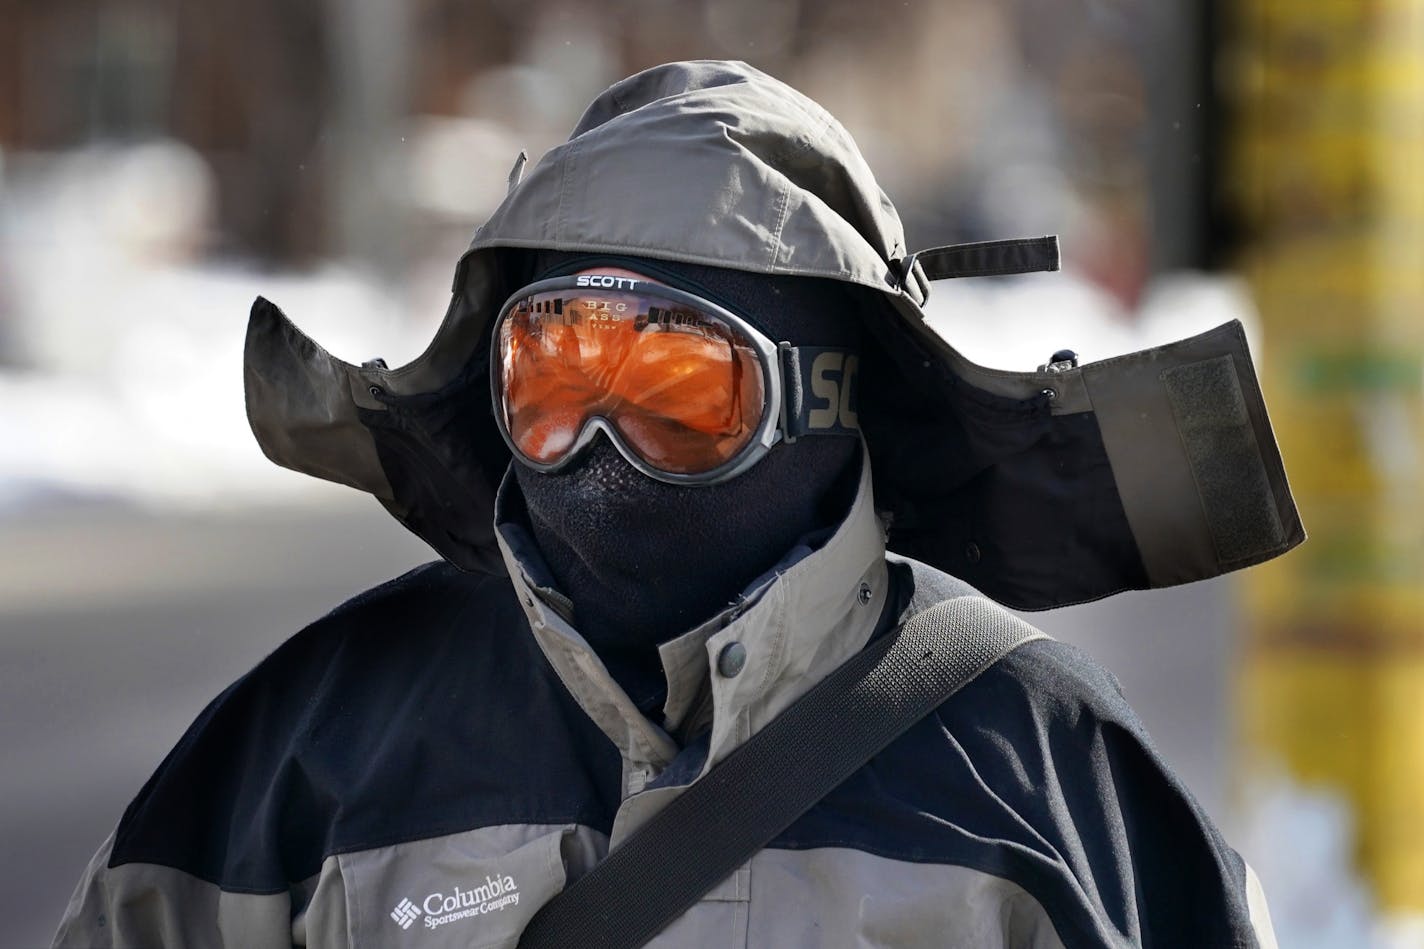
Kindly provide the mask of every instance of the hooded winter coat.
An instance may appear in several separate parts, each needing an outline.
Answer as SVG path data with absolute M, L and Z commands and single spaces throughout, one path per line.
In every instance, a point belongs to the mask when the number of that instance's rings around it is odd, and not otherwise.
M 933 277 L 1042 268 L 1043 241 L 907 254 L 895 214 L 842 128 L 809 100 L 742 63 L 682 63 L 651 70 L 610 88 L 590 107 L 571 138 L 520 179 L 459 263 L 451 308 L 431 348 L 408 367 L 350 366 L 327 355 L 263 300 L 254 308 L 247 352 L 248 411 L 262 448 L 279 463 L 367 490 L 446 557 L 349 602 L 293 638 L 208 706 L 134 801 L 83 877 L 58 934 L 56 945 L 376 945 L 513 947 L 533 913 L 849 657 L 931 602 L 984 594 L 1033 609 L 1214 575 L 1277 555 L 1303 539 L 1239 326 L 1106 364 L 1002 374 L 971 365 L 925 327 L 920 307 Z M 659 647 L 668 691 L 652 715 L 629 697 L 574 626 L 528 529 L 505 449 L 488 418 L 488 320 L 517 285 L 510 248 L 622 254 L 839 280 L 883 302 L 865 315 L 876 346 L 863 365 L 860 410 L 866 446 L 854 501 L 831 533 L 807 537 L 725 611 Z M 895 741 L 656 937 L 656 946 L 1273 946 L 1264 900 L 1252 874 L 1161 760 L 1109 674 L 1073 648 L 1042 638 L 1019 647 Z M 729 644 L 741 644 L 744 664 L 718 662 Z

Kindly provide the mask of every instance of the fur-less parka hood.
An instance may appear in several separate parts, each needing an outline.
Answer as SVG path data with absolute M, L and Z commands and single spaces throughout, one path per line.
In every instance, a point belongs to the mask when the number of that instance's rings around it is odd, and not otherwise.
M 870 452 L 876 503 L 887 519 L 889 548 L 959 576 L 1008 606 L 1035 610 L 1207 578 L 1278 556 L 1305 539 L 1239 322 L 1169 345 L 1080 367 L 1066 359 L 1035 372 L 1000 372 L 970 363 L 926 325 L 923 307 L 935 279 L 1057 269 L 1057 244 L 1049 237 L 908 252 L 899 218 L 845 129 L 813 101 L 744 63 L 700 61 L 662 65 L 615 84 L 593 101 L 567 142 L 551 150 L 524 176 L 522 155 L 510 175 L 509 192 L 457 264 L 450 307 L 429 348 L 406 366 L 352 365 L 330 356 L 262 298 L 253 306 L 246 345 L 245 378 L 249 421 L 266 455 L 280 465 L 370 492 L 400 521 L 464 570 L 502 572 L 492 524 L 493 500 L 510 455 L 494 424 L 490 399 L 489 327 L 506 299 L 528 281 L 529 249 L 657 259 L 843 282 L 866 327 L 858 393 L 860 422 Z

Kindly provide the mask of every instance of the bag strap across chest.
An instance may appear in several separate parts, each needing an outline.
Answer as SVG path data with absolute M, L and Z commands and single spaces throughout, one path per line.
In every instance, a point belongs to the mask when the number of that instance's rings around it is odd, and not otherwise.
M 665 807 L 602 862 L 540 909 L 521 936 L 519 949 L 551 949 L 575 945 L 597 949 L 631 949 L 642 946 L 885 747 L 990 666 L 1023 643 L 1046 636 L 988 600 L 965 595 L 937 603 L 847 661 Z

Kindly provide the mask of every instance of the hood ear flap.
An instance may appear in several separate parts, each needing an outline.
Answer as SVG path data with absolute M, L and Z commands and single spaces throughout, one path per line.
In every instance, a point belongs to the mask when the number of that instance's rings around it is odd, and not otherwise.
M 377 361 L 358 367 L 335 358 L 306 336 L 270 302 L 259 297 L 252 308 L 246 340 L 244 378 L 249 423 L 266 457 L 285 467 L 374 494 L 394 517 L 451 562 L 468 571 L 494 573 L 504 571 L 492 527 L 494 495 L 510 458 L 491 415 L 488 360 L 480 357 L 478 308 L 458 307 L 459 293 L 432 349 L 409 366 L 392 370 Z M 436 383 L 452 366 L 457 368 L 452 377 Z
M 385 475 L 372 438 L 359 417 L 358 406 L 379 407 L 380 386 L 363 378 L 363 370 L 332 356 L 302 332 L 271 302 L 259 296 L 251 308 L 244 350 L 244 383 L 247 417 L 251 428 L 266 457 L 283 467 L 363 490 L 386 502 L 393 499 L 392 489 Z

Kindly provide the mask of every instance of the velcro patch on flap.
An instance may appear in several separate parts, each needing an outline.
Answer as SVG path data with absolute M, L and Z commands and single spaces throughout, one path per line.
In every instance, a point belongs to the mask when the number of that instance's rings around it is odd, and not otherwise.
M 1232 356 L 1228 354 L 1164 370 L 1161 376 L 1202 502 L 1207 523 L 1220 563 L 1225 567 L 1257 557 L 1282 545 L 1285 533 L 1255 436 Z

